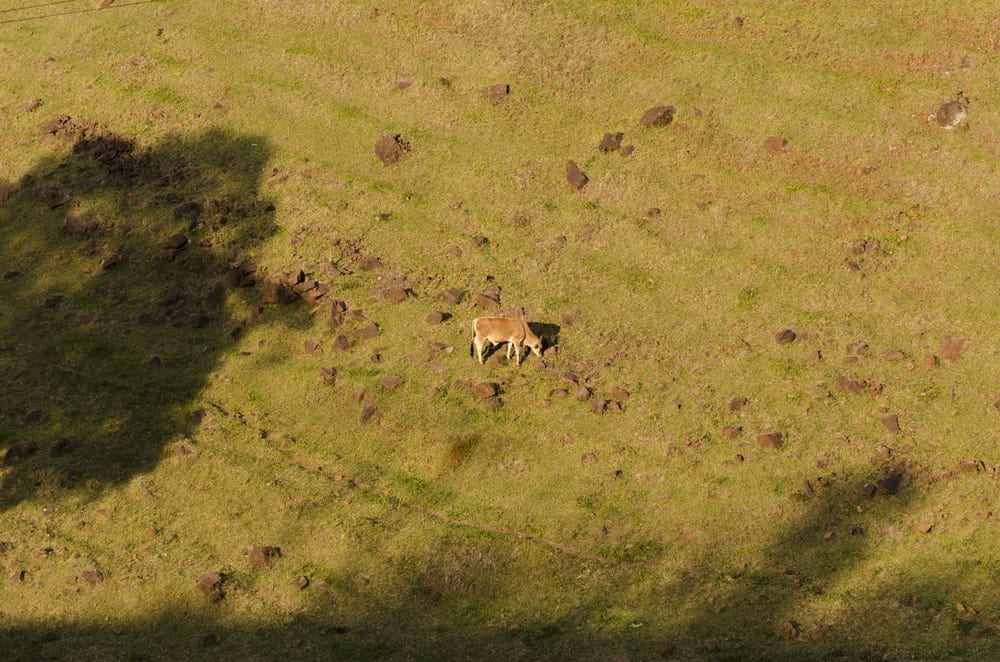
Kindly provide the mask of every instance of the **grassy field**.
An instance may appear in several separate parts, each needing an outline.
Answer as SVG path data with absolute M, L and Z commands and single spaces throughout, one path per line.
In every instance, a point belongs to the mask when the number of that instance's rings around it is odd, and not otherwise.
M 985 659 L 1000 650 L 1000 455 L 1000 229 L 998 213 L 1000 23 L 989 3 L 850 3 L 608 2 L 132 2 L 0 0 L 0 652 L 8 659 L 930 660 Z M 546 335 L 550 349 L 516 367 L 499 350 L 481 367 L 467 351 L 474 316 L 522 313 Z M 953 130 L 938 126 L 933 114 L 963 91 L 969 117 Z M 380 135 L 400 136 L 401 159 L 387 166 L 374 152 Z M 643 113 L 666 103 L 676 108 L 669 125 L 644 126 Z M 590 179 L 579 191 L 566 182 L 571 159 Z M 618 131 L 627 150 L 600 151 L 602 136 Z M 475 395 L 483 382 L 499 389 L 494 399 Z

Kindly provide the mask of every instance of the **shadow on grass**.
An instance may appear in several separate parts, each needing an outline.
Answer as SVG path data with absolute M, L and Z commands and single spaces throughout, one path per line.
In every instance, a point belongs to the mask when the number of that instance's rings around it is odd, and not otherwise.
M 114 659 L 345 659 L 646 660 L 669 659 L 716 660 L 851 660 L 984 658 L 996 640 L 989 633 L 929 642 L 916 635 L 906 616 L 870 603 L 846 605 L 834 622 L 817 625 L 798 621 L 800 608 L 861 569 L 881 534 L 870 525 L 883 520 L 897 521 L 916 496 L 910 487 L 893 496 L 858 497 L 847 481 L 802 504 L 803 515 L 744 569 L 727 568 L 725 560 L 705 558 L 691 578 L 663 587 L 662 596 L 644 595 L 639 602 L 632 585 L 657 574 L 663 559 L 653 554 L 639 563 L 608 566 L 551 552 L 529 542 L 502 540 L 497 535 L 428 523 L 434 540 L 417 549 L 408 548 L 376 577 L 369 577 L 367 560 L 378 555 L 385 538 L 376 535 L 359 544 L 353 561 L 338 569 L 313 573 L 310 608 L 298 615 L 278 614 L 270 622 L 235 623 L 225 606 L 254 583 L 251 569 L 234 571 L 232 592 L 219 604 L 178 607 L 145 620 L 104 624 L 22 625 L 0 629 L 0 645 L 17 655 L 58 659 L 68 655 Z M 927 600 L 947 601 L 953 577 L 945 573 L 932 579 L 930 567 L 920 578 L 905 578 L 914 585 L 886 587 L 897 593 L 918 592 Z M 387 531 L 404 524 L 400 512 L 387 511 L 383 525 Z M 296 591 L 289 575 L 286 590 Z M 523 592 L 523 601 L 510 599 Z
M 4 384 L 0 408 L 0 508 L 8 508 L 24 500 L 77 490 L 87 499 L 156 466 L 166 444 L 188 433 L 199 417 L 192 404 L 221 356 L 234 345 L 248 323 L 229 312 L 255 279 L 247 254 L 273 232 L 274 206 L 259 197 L 259 185 L 271 151 L 265 139 L 213 129 L 194 135 L 170 135 L 145 150 L 127 139 L 63 116 L 46 125 L 54 149 L 15 184 L 0 187 L 0 366 Z M 242 296 L 243 307 L 249 310 L 250 295 Z

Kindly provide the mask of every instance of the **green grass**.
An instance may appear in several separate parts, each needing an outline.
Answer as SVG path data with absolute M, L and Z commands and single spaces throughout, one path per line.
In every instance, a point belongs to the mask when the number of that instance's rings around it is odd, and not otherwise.
M 0 468 L 0 648 L 12 659 L 836 659 L 983 659 L 1000 647 L 996 499 L 1000 290 L 998 286 L 996 38 L 985 8 L 875 3 L 862 9 L 775 2 L 759 5 L 552 3 L 275 3 L 116 3 L 105 11 L 80 1 L 31 10 L 0 4 L 5 83 L 0 90 L 0 453 L 25 456 Z M 515 368 L 498 352 L 482 367 L 466 353 L 477 294 L 499 285 L 502 311 L 558 328 L 558 348 Z M 379 327 L 377 338 L 359 339 L 360 320 L 333 329 L 303 302 L 258 308 L 265 277 L 301 269 Z M 968 126 L 943 132 L 926 117 L 961 88 L 972 100 Z M 399 164 L 383 166 L 372 149 L 383 133 L 401 134 L 413 147 Z M 97 147 L 40 128 L 55 115 L 70 115 Z M 595 414 L 566 373 L 604 400 L 621 399 L 622 413 Z M 672 125 L 648 130 L 638 119 L 660 102 L 678 108 Z M 597 151 L 602 134 L 618 130 L 636 150 L 628 157 Z M 471 393 L 476 381 L 498 381 L 502 408 L 491 410 Z M 203 572 L 222 572 L 224 598 L 214 603 L 196 584 Z M 241 264 L 257 267 L 253 288 L 231 288 L 227 273 Z M 898 493 L 866 497 L 863 487 L 902 472 Z M 279 546 L 282 555 L 256 568 L 246 554 L 255 545 Z M 570 158 L 591 178 L 577 193 L 564 180 Z M 162 242 L 178 232 L 190 243 L 171 260 Z M 512 96 L 493 106 L 484 88 L 509 83 Z M 438 297 L 453 286 L 470 291 L 459 306 Z M 782 432 L 782 448 L 762 448 L 758 434 Z M 764 149 L 771 134 L 789 139 L 784 155 Z M 949 336 L 967 341 L 958 359 L 945 357 Z M 382 293 L 399 285 L 413 295 L 395 304 Z M 861 394 L 837 386 L 841 376 L 865 383 Z M 434 309 L 452 316 L 439 326 L 423 321 Z M 785 327 L 798 333 L 790 345 L 774 340 Z M 336 368 L 336 384 L 323 384 L 321 367 Z M 333 347 L 342 332 L 355 342 L 347 351 Z M 889 413 L 900 419 L 896 434 L 880 421 Z M 382 269 L 362 269 L 365 256 L 378 256 Z

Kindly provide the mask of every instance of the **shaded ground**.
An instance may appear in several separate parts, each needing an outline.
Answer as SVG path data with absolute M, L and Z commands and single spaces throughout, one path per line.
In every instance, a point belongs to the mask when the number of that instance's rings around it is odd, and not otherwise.
M 6 256 L 0 290 L 0 368 L 6 396 L 0 402 L 0 445 L 7 449 L 5 478 L 0 489 L 0 506 L 7 508 L 32 495 L 79 489 L 90 495 L 155 467 L 165 443 L 187 433 L 200 415 L 189 405 L 220 357 L 245 329 L 248 320 L 233 318 L 225 304 L 230 291 L 254 284 L 254 268 L 245 255 L 272 230 L 273 205 L 258 198 L 257 189 L 270 149 L 262 138 L 209 130 L 194 136 L 173 135 L 146 149 L 125 138 L 65 116 L 45 123 L 46 139 L 52 141 L 52 153 L 4 190 L 0 211 L 0 242 Z

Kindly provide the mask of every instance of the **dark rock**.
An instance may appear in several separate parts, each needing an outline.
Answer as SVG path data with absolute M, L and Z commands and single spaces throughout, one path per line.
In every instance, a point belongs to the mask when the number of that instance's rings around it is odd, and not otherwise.
M 43 300 L 43 304 L 45 308 L 51 309 L 55 308 L 59 306 L 63 303 L 64 299 L 63 295 L 55 295 L 53 296 L 47 297 Z
M 399 303 L 406 300 L 410 294 L 410 290 L 402 286 L 397 286 L 384 291 L 383 295 L 385 299 L 393 303 Z
M 956 465 L 957 470 L 963 473 L 974 473 L 979 472 L 984 463 L 980 461 L 967 459 L 959 461 Z
M 410 143 L 404 139 L 398 134 L 384 134 L 376 142 L 374 150 L 379 159 L 386 165 L 392 165 L 398 163 L 411 149 Z
M 175 234 L 167 238 L 162 242 L 161 247 L 166 250 L 177 251 L 183 249 L 188 243 L 188 238 L 183 234 Z
M 253 286 L 256 282 L 255 273 L 255 268 L 244 265 L 232 266 L 227 270 L 226 279 L 226 284 L 229 289 L 234 289 Z
M 329 385 L 333 385 L 336 383 L 337 375 L 337 370 L 332 367 L 321 367 L 319 372 L 324 384 Z
M 597 462 L 597 458 L 596 453 L 592 451 L 587 451 L 589 452 L 584 453 L 581 459 L 584 464 L 593 464 Z
M 381 385 L 385 390 L 390 391 L 394 390 L 401 384 L 403 380 L 401 377 L 393 375 L 387 375 L 380 378 Z
M 476 304 L 481 307 L 485 308 L 488 310 L 498 310 L 500 307 L 500 303 L 498 298 L 483 293 L 478 295 L 476 299 Z
M 196 583 L 199 589 L 211 596 L 217 591 L 221 589 L 224 579 L 223 574 L 212 572 L 205 572 L 197 579 Z M 214 597 L 212 601 L 218 601 Z
M 502 402 L 501 398 L 497 396 L 493 396 L 484 400 L 483 403 L 487 409 L 492 410 L 499 410 L 502 406 Z
M 459 305 L 464 299 L 467 294 L 467 290 L 456 288 L 449 288 L 440 295 L 441 300 L 452 305 Z
M 628 157 L 632 155 L 635 151 L 635 146 L 632 144 L 627 144 L 622 146 L 620 150 L 620 155 L 623 157 Z
M 780 344 L 787 344 L 792 342 L 796 339 L 797 335 L 793 330 L 789 329 L 785 329 L 778 332 L 775 336 L 776 341 Z
M 53 443 L 50 452 L 52 455 L 57 456 L 62 455 L 69 452 L 73 449 L 73 445 L 70 439 L 66 438 L 62 438 Z
M 496 84 L 488 86 L 485 90 L 485 93 L 490 102 L 495 105 L 499 104 L 507 98 L 511 93 L 511 89 L 509 84 Z
M 295 578 L 293 583 L 299 590 L 303 590 L 310 585 L 310 581 L 307 576 L 301 575 Z
M 881 423 L 892 433 L 898 433 L 900 428 L 899 427 L 899 423 L 897 414 L 891 414 L 880 418 Z
M 358 338 L 365 340 L 372 339 L 378 337 L 380 333 L 378 326 L 374 322 L 369 322 L 358 331 Z
M 781 448 L 784 443 L 784 439 L 782 433 L 769 433 L 765 434 L 761 434 L 757 436 L 757 440 L 761 447 L 766 448 Z
M 313 354 L 317 353 L 320 349 L 320 342 L 313 340 L 304 340 L 303 347 L 304 351 L 308 354 Z
M 12 270 L 4 273 L 3 279 L 7 281 L 12 280 L 20 276 L 21 272 L 16 270 Z
M 906 355 L 902 350 L 898 349 L 888 349 L 883 355 L 884 359 L 888 361 L 895 361 L 903 359 Z
M 589 181 L 587 176 L 578 166 L 573 160 L 567 161 L 566 172 L 567 181 L 572 188 L 578 191 L 585 187 Z
M 599 414 L 604 414 L 608 407 L 608 401 L 603 398 L 593 394 L 588 400 L 588 403 L 594 413 Z
M 646 127 L 658 127 L 667 126 L 673 121 L 676 109 L 671 105 L 658 105 L 647 110 L 643 115 L 641 119 L 642 125 Z
M 579 384 L 575 390 L 574 396 L 577 400 L 582 402 L 587 401 L 591 398 L 592 394 L 592 390 L 584 384 Z
M 863 498 L 868 499 L 872 498 L 876 492 L 876 486 L 866 481 L 859 481 L 854 484 L 854 490 L 857 495 Z
M 864 391 L 864 387 L 863 383 L 857 380 L 851 379 L 845 376 L 840 376 L 837 380 L 837 386 L 842 390 L 858 394 L 862 393 Z
M 7 467 L 16 465 L 23 461 L 32 454 L 37 451 L 37 443 L 30 441 L 25 442 L 20 442 L 10 447 L 5 454 L 2 465 Z
M 368 422 L 375 413 L 377 408 L 373 405 L 366 405 L 363 409 L 360 419 L 361 422 L 364 423 Z
M 479 400 L 484 400 L 496 396 L 499 392 L 499 385 L 494 382 L 481 382 L 476 384 L 472 388 L 474 397 Z
M 333 348 L 339 350 L 348 350 L 352 345 L 351 341 L 344 335 L 343 334 L 336 336 L 332 344 Z
M 255 568 L 263 568 L 267 566 L 273 558 L 281 557 L 281 548 L 273 546 L 254 546 L 248 551 L 247 556 L 250 565 Z
M 923 357 L 922 362 L 923 367 L 928 369 L 936 367 L 939 363 L 937 355 L 928 354 Z
M 878 492 L 885 494 L 891 495 L 895 494 L 899 491 L 903 477 L 903 473 L 898 471 L 890 473 L 882 479 L 878 481 L 877 486 Z
M 202 328 L 208 324 L 211 321 L 211 317 L 204 313 L 197 313 L 191 316 L 191 326 L 194 328 Z
M 732 439 L 740 435 L 742 428 L 737 426 L 729 425 L 722 428 L 721 435 L 725 438 Z
M 444 315 L 440 312 L 436 311 L 432 311 L 426 316 L 425 320 L 428 324 L 435 325 L 440 324 L 444 319 Z
M 739 411 L 748 404 L 749 400 L 744 396 L 735 396 L 730 400 L 729 405 L 729 411 Z
M 620 131 L 615 133 L 605 133 L 598 147 L 600 151 L 605 152 L 615 151 L 620 149 L 624 134 Z
M 27 104 L 26 103 L 25 110 L 27 112 L 33 112 L 43 105 L 42 99 L 34 99 Z
M 475 235 L 470 238 L 471 243 L 475 246 L 480 247 L 488 245 L 489 241 L 487 237 L 480 235 Z
M 611 399 L 618 401 L 622 401 L 626 400 L 630 397 L 630 393 L 626 390 L 624 386 L 618 385 L 611 388 L 608 394 Z
M 288 304 L 298 300 L 298 296 L 282 276 L 272 275 L 265 280 L 263 287 L 261 299 L 261 304 Z
M 764 140 L 764 148 L 770 153 L 774 155 L 779 155 L 788 151 L 789 144 L 786 138 L 779 136 L 770 136 Z

